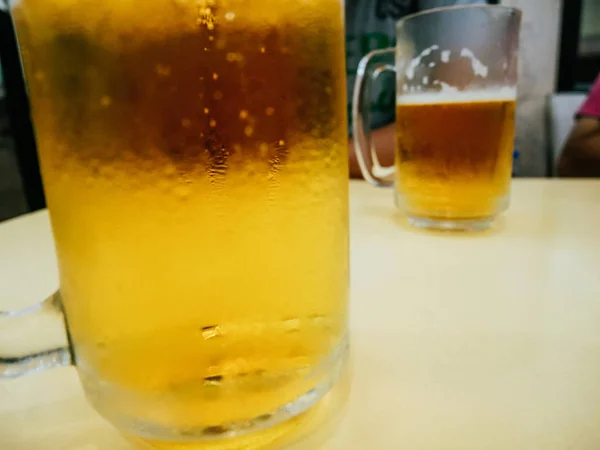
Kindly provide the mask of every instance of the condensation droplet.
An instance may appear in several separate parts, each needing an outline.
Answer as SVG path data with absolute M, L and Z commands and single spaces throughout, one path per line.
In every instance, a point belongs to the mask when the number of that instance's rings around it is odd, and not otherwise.
M 265 53 L 266 50 L 264 46 L 263 45 L 260 49 L 260 51 L 261 53 Z
M 207 26 L 207 29 L 212 31 L 213 29 L 214 31 L 214 24 L 212 23 L 207 23 L 206 28 Z
M 123 152 L 121 158 L 125 161 L 132 161 L 136 159 L 136 157 L 135 153 L 129 150 L 127 150 Z
M 240 63 L 244 61 L 244 59 L 243 55 L 239 53 L 229 52 L 228 54 L 227 52 L 226 58 L 228 62 L 240 62 Z
M 267 109 L 266 107 L 265 113 L 268 117 L 269 116 L 273 115 L 275 111 L 273 107 L 268 107 Z
M 208 114 L 209 112 L 209 108 L 205 107 L 203 110 L 204 114 Z
M 171 72 L 171 68 L 169 66 L 162 64 L 157 64 L 155 67 L 155 71 L 158 75 L 162 77 L 166 77 L 170 76 Z
M 234 20 L 235 16 L 235 13 L 233 12 L 227 12 L 225 15 L 225 19 L 229 21 L 230 21 Z
M 206 326 L 202 328 L 202 337 L 206 340 L 214 338 L 219 336 L 222 334 L 221 329 L 219 325 L 216 325 L 212 326 Z
M 178 196 L 179 197 L 184 198 L 190 195 L 191 191 L 190 187 L 189 187 L 185 185 L 176 185 L 173 190 L 174 194 Z
M 99 171 L 100 175 L 104 177 L 105 178 L 113 178 L 116 174 L 117 173 L 114 167 L 111 166 L 107 164 L 100 166 Z
M 163 171 L 166 176 L 171 176 L 175 174 L 176 172 L 176 168 L 174 164 L 170 163 L 169 163 L 164 167 Z
M 219 77 L 219 76 L 215 71 L 212 75 L 213 80 L 217 80 Z
M 245 135 L 249 137 L 254 133 L 254 131 L 253 127 L 249 126 L 246 126 L 244 130 Z
M 216 120 L 212 119 L 209 122 L 209 126 L 213 128 L 216 127 Z
M 248 116 L 248 111 L 246 110 L 241 110 L 240 109 L 239 118 L 243 120 L 247 118 Z
M 106 107 L 110 106 L 112 104 L 112 100 L 110 96 L 105 95 L 101 97 L 100 102 L 101 106 Z
M 187 118 L 183 118 L 181 122 L 182 126 L 185 128 L 190 128 L 191 124 L 191 120 Z
M 278 141 L 278 145 L 281 146 L 285 145 L 285 141 L 282 139 Z
M 214 40 L 214 36 L 209 36 L 209 41 L 213 41 Z
M 301 322 L 299 318 L 291 318 L 293 319 L 288 319 L 283 321 L 283 325 L 285 329 L 286 332 L 296 332 L 300 331 Z

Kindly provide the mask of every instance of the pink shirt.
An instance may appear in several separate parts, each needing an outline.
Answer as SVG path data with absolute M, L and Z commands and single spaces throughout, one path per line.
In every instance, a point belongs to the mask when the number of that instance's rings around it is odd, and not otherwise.
M 583 104 L 578 111 L 577 116 L 588 116 L 600 118 L 600 74 L 594 84 L 587 98 Z

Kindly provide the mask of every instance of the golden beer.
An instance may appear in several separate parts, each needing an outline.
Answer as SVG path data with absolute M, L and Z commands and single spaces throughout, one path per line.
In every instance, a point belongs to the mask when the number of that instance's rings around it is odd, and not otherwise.
M 515 117 L 515 91 L 508 88 L 496 91 L 410 94 L 398 97 L 396 117 L 397 131 L 396 161 L 398 176 L 396 187 L 398 200 L 409 216 L 434 220 L 475 220 L 492 218 L 506 206 L 511 175 Z
M 334 383 L 346 331 L 348 270 L 347 137 L 343 22 L 339 0 L 309 0 L 299 8 L 296 2 L 233 0 L 22 0 L 13 7 L 27 78 L 42 170 L 61 272 L 61 291 L 78 368 L 88 397 L 102 414 L 129 431 L 167 439 L 235 433 L 277 420 L 278 408 L 303 396 L 311 404 Z

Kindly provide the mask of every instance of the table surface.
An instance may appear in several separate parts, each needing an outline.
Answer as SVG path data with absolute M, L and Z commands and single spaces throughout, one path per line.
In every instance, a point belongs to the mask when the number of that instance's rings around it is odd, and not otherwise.
M 391 191 L 356 182 L 351 183 L 351 336 L 353 363 L 351 395 L 336 431 L 321 446 L 333 450 L 398 448 L 431 450 L 598 450 L 600 440 L 600 181 L 515 180 L 511 208 L 494 230 L 481 234 L 430 233 L 408 229 L 394 210 Z M 74 368 L 62 368 L 19 379 L 0 381 L 0 449 L 124 450 L 132 448 L 85 403 Z M 40 212 L 0 224 L 0 309 L 26 306 L 50 293 L 57 286 L 57 272 L 47 212 Z

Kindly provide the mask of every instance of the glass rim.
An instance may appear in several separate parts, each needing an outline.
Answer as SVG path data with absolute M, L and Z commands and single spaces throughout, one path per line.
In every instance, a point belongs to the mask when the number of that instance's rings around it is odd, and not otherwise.
M 399 19 L 396 23 L 397 28 L 405 22 L 418 17 L 426 15 L 453 11 L 456 10 L 477 9 L 481 9 L 492 10 L 490 9 L 502 10 L 508 13 L 512 13 L 519 17 L 522 17 L 522 10 L 518 8 L 509 6 L 501 5 L 479 4 L 474 4 L 472 5 L 463 5 L 445 6 L 428 9 L 407 15 Z

